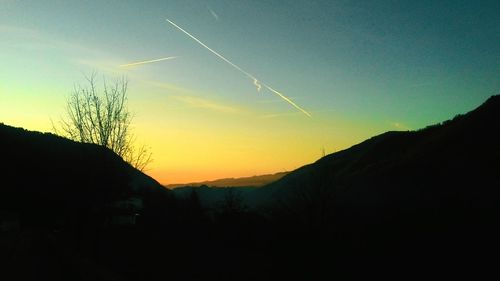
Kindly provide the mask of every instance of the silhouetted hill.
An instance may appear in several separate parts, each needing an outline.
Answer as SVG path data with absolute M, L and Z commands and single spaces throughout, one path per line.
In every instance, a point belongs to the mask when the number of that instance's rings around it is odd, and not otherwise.
M 35 216 L 38 221 L 40 216 L 55 217 L 52 213 L 63 214 L 70 211 L 96 210 L 102 208 L 111 202 L 132 196 L 145 196 L 149 194 L 166 192 L 163 187 L 150 177 L 133 168 L 114 153 L 108 149 L 97 145 L 79 143 L 47 133 L 32 132 L 22 129 L 0 124 L 0 153 L 1 157 L 0 180 L 0 209 L 5 210 L 11 210 L 21 212 L 23 216 L 30 218 Z
M 165 186 L 172 189 L 182 187 L 199 187 L 203 186 L 216 187 L 260 187 L 271 183 L 285 176 L 289 172 L 278 172 L 280 173 L 261 175 L 253 176 L 249 177 L 233 178 L 227 178 L 219 179 L 211 181 L 206 181 L 193 183 L 181 184 L 169 184 Z
M 383 262 L 414 269 L 417 263 L 424 261 L 426 273 L 433 268 L 445 272 L 459 266 L 470 268 L 486 268 L 489 263 L 488 252 L 499 250 L 500 184 L 500 140 L 498 136 L 500 125 L 500 96 L 493 96 L 475 110 L 447 121 L 420 130 L 407 132 L 388 132 L 372 138 L 345 150 L 324 157 L 314 163 L 297 169 L 276 182 L 261 188 L 260 192 L 268 192 L 264 206 L 272 216 L 299 219 L 304 226 L 316 229 L 336 229 L 339 254 L 343 249 L 352 257 L 356 255 L 367 255 L 372 256 L 364 264 L 382 266 Z M 381 258 L 388 255 L 395 257 L 389 261 Z
M 437 204 L 435 201 L 457 199 L 464 200 L 471 204 L 478 205 L 479 200 L 489 206 L 498 200 L 499 191 L 491 186 L 498 183 L 500 144 L 496 131 L 500 126 L 500 96 L 493 96 L 476 109 L 464 115 L 458 115 L 454 119 L 416 131 L 404 132 L 388 132 L 372 138 L 345 150 L 325 156 L 316 162 L 297 169 L 276 182 L 263 188 L 274 189 L 277 197 L 281 193 L 297 188 L 301 189 L 322 186 L 334 189 L 339 200 L 350 206 L 378 206 L 414 204 L 420 203 Z
M 0 124 L 0 269 L 5 280 L 131 280 L 143 280 L 135 275 L 147 271 L 140 269 L 156 258 L 153 249 L 158 249 L 162 239 L 152 239 L 150 234 L 155 233 L 151 228 L 159 228 L 177 214 L 171 193 L 153 179 L 132 167 L 109 149 L 96 145 L 79 143 L 50 134 L 29 131 Z M 156 255 L 163 256 L 159 250 Z

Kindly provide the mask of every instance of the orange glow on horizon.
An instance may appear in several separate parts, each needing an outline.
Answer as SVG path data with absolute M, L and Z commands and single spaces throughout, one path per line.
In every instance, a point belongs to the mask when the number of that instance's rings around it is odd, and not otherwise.
M 163 185 L 176 184 L 183 184 L 200 182 L 209 181 L 228 178 L 239 178 L 256 176 L 269 174 L 273 174 L 285 171 L 235 171 L 229 172 L 222 170 L 206 171 L 208 170 L 173 170 L 163 171 L 158 169 L 154 169 L 145 172 L 150 176 Z M 288 170 L 290 171 L 294 169 Z

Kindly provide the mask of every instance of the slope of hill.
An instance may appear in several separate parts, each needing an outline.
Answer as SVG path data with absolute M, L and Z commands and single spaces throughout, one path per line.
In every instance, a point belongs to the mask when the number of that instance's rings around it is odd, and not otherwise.
M 143 196 L 151 193 L 166 192 L 163 187 L 153 179 L 133 168 L 110 150 L 96 145 L 79 143 L 47 133 L 32 132 L 22 129 L 0 124 L 0 151 L 1 159 L 0 173 L 1 177 L 0 190 L 0 209 L 5 210 L 12 210 L 23 213 L 24 217 L 36 216 L 37 220 L 41 217 L 54 217 L 54 213 L 62 214 L 70 210 L 75 211 L 89 210 L 103 207 L 111 202 L 136 194 Z
M 439 272 L 441 279 L 462 275 L 490 274 L 495 268 L 489 257 L 500 250 L 499 232 L 500 202 L 500 140 L 497 132 L 500 127 L 500 96 L 493 96 L 475 110 L 442 123 L 413 132 L 388 132 L 372 138 L 345 150 L 323 157 L 314 163 L 295 170 L 277 181 L 259 189 L 261 196 L 260 207 L 273 218 L 283 218 L 299 228 L 312 229 L 313 238 L 321 241 L 334 241 L 335 246 L 331 248 L 337 254 L 337 266 L 348 272 L 357 272 L 361 266 L 384 276 L 393 272 L 411 272 L 413 278 L 425 278 L 432 272 Z M 330 233 L 328 237 L 321 240 L 321 233 Z
M 484 249 L 496 249 L 500 246 L 497 239 L 500 213 L 500 142 L 497 131 L 500 126 L 500 96 L 493 96 L 475 110 L 445 122 L 412 132 L 388 132 L 372 138 L 343 151 L 326 156 L 312 164 L 302 167 L 260 190 L 267 193 L 265 203 L 261 206 L 270 210 L 275 215 L 284 213 L 300 219 L 308 225 L 334 225 L 343 232 L 347 240 L 342 245 L 357 244 L 369 245 L 373 253 L 388 252 L 411 253 L 414 259 L 420 254 L 430 260 L 425 251 L 434 251 L 433 262 L 439 262 L 440 257 L 452 260 L 459 257 L 469 261 L 466 257 L 481 254 Z
M 455 197 L 477 206 L 479 200 L 483 203 L 492 200 L 498 200 L 499 191 L 492 187 L 492 183 L 498 184 L 500 145 L 496 130 L 500 125 L 500 96 L 493 96 L 478 108 L 464 115 L 460 115 L 451 120 L 416 131 L 408 132 L 388 132 L 372 138 L 348 149 L 324 157 L 314 163 L 298 169 L 263 188 L 275 190 L 278 197 L 295 188 L 303 189 L 325 187 L 335 190 L 337 198 L 349 206 L 386 206 L 390 204 L 402 206 L 409 203 L 419 203 L 445 200 Z
M 169 184 L 165 186 L 170 189 L 181 187 L 198 187 L 202 186 L 217 187 L 260 187 L 271 183 L 285 176 L 289 172 L 278 172 L 280 173 L 261 175 L 253 176 L 249 177 L 233 178 L 227 178 L 219 179 L 211 181 L 206 181 L 194 183 L 178 184 Z
M 162 225 L 176 215 L 173 199 L 170 192 L 153 179 L 132 167 L 109 149 L 96 145 L 79 143 L 50 134 L 35 132 L 0 124 L 0 269 L 5 279 L 14 280 L 143 280 L 135 275 L 147 271 L 142 269 L 154 259 L 152 251 L 162 245 L 171 246 L 165 233 L 160 239 L 152 239 L 149 228 L 161 229 Z M 144 256 L 153 256 L 145 261 Z

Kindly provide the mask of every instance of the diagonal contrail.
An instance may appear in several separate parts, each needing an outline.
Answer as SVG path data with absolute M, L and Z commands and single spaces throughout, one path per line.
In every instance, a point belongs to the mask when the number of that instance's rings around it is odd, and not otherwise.
M 310 113 L 309 113 L 305 110 L 299 106 L 287 97 L 282 94 L 279 92 L 275 90 L 269 86 L 265 84 L 262 85 L 286 101 L 300 111 L 309 117 L 312 117 Z
M 254 76 L 240 68 L 240 67 L 236 65 L 214 50 L 209 47 L 192 35 L 183 29 L 173 22 L 168 19 L 166 19 L 166 21 L 187 35 L 201 45 L 210 51 L 221 59 L 235 68 L 250 78 L 253 79 L 257 80 Z
M 167 60 L 178 58 L 175 56 L 171 56 L 173 57 L 168 57 L 151 60 L 136 62 L 121 65 L 118 67 L 127 67 L 139 65 L 151 63 Z
M 253 84 L 257 87 L 257 91 L 260 91 L 261 87 L 257 78 L 230 61 L 220 54 L 206 45 L 188 32 L 173 22 L 166 18 L 166 21 L 188 36 L 202 46 L 227 63 L 245 75 L 249 78 L 253 80 Z M 267 85 L 263 84 L 265 87 L 273 93 L 278 96 L 309 117 L 312 117 L 307 111 L 299 106 L 290 99 L 284 95 L 273 89 Z

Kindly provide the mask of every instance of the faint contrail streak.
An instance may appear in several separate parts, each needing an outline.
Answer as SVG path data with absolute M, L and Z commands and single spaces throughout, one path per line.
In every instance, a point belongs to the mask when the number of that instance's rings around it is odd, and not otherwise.
M 261 87 L 257 78 L 230 61 L 220 54 L 206 45 L 188 32 L 173 22 L 166 18 L 166 21 L 188 36 L 202 46 L 227 63 L 245 75 L 249 78 L 253 80 L 253 84 L 257 87 L 257 91 L 260 91 Z M 305 110 L 292 101 L 292 100 L 265 84 L 263 84 L 266 88 L 278 96 L 309 117 L 312 116 Z
M 217 21 L 219 20 L 219 16 L 214 12 L 216 11 L 213 11 L 209 6 L 208 9 L 209 11 L 216 20 Z
M 162 58 L 151 60 L 136 62 L 120 65 L 120 67 L 127 67 L 134 66 L 138 65 L 152 63 L 167 60 L 178 58 L 175 56 L 172 57 L 168 57 Z

